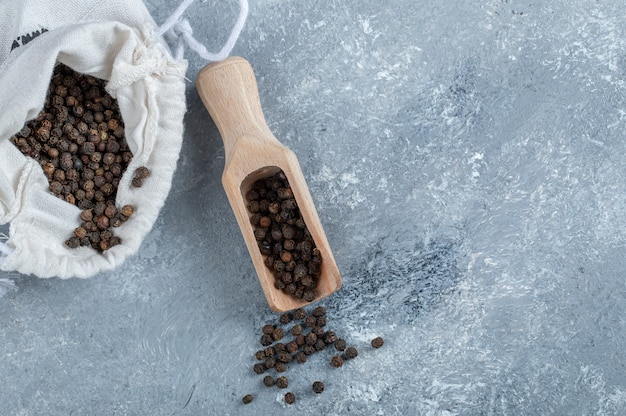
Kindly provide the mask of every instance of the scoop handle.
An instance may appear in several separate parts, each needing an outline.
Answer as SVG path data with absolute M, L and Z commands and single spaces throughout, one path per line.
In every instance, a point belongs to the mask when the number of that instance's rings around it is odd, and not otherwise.
M 200 97 L 217 127 L 224 143 L 226 159 L 228 160 L 237 140 L 243 136 L 251 136 L 259 140 L 267 140 L 274 143 L 278 142 L 269 129 L 262 111 L 256 79 L 252 68 L 248 61 L 241 57 L 230 57 L 223 61 L 209 64 L 200 71 L 196 78 L 196 86 Z

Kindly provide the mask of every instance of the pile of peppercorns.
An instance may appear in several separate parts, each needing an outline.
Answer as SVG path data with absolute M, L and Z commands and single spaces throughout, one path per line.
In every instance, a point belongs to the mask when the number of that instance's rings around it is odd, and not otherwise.
M 254 234 L 261 253 L 265 258 L 265 265 L 272 271 L 275 278 L 275 287 L 290 295 L 311 303 L 316 298 L 315 289 L 319 280 L 322 258 L 300 212 L 292 190 L 283 171 L 280 171 L 270 177 L 256 181 L 246 196 L 248 203 L 247 207 L 251 215 L 250 220 L 254 228 Z
M 39 162 L 49 182 L 49 190 L 58 197 L 80 208 L 82 224 L 65 243 L 68 247 L 90 246 L 101 252 L 122 242 L 112 233 L 112 228 L 120 225 L 135 211 L 131 205 L 116 208 L 116 195 L 120 180 L 133 156 L 126 142 L 124 125 L 117 102 L 105 90 L 105 81 L 91 76 L 81 74 L 62 64 L 56 64 L 43 108 L 36 119 L 29 121 L 11 140 L 22 153 L 33 158 Z M 133 186 L 140 186 L 150 172 L 143 166 L 136 171 L 132 180 Z
M 289 380 L 284 374 L 274 378 L 269 372 L 277 374 L 286 372 L 289 364 L 294 361 L 299 364 L 305 363 L 309 357 L 328 348 L 332 355 L 329 362 L 332 367 L 338 368 L 343 366 L 345 360 L 350 360 L 358 357 L 358 350 L 353 346 L 348 347 L 346 341 L 338 336 L 333 330 L 326 329 L 327 323 L 326 309 L 322 306 L 316 306 L 309 315 L 302 307 L 293 312 L 280 315 L 279 324 L 283 325 L 266 324 L 262 329 L 263 334 L 260 338 L 260 344 L 266 348 L 256 351 L 255 357 L 258 362 L 254 364 L 253 371 L 258 375 L 266 374 L 261 382 L 267 387 L 275 386 L 281 389 L 289 388 Z M 313 382 L 312 389 L 317 395 L 325 390 L 324 382 L 318 380 Z M 293 392 L 289 390 L 284 397 L 285 403 L 293 404 L 297 398 Z M 383 344 L 382 338 L 376 337 L 371 344 L 374 348 L 380 348 Z M 250 393 L 241 398 L 244 404 L 249 404 L 254 399 Z M 283 341 L 287 331 L 293 337 L 287 342 Z M 289 330 L 283 326 L 293 324 Z

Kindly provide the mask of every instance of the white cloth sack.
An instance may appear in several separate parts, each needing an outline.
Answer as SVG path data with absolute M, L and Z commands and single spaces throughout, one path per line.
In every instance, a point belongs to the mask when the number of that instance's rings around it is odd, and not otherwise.
M 9 239 L 0 243 L 0 269 L 45 277 L 86 277 L 120 266 L 126 258 L 136 253 L 143 239 L 154 224 L 168 194 L 182 143 L 183 121 L 185 110 L 185 85 L 186 61 L 173 59 L 162 37 L 154 34 L 157 27 L 141 0 L 23 0 L 0 2 L 0 224 L 10 222 Z M 134 157 L 121 180 L 117 193 L 117 207 L 129 204 L 135 208 L 135 213 L 114 232 L 123 242 L 101 254 L 89 247 L 67 248 L 64 242 L 80 224 L 80 209 L 54 196 L 48 191 L 49 184 L 38 162 L 25 156 L 10 142 L 10 138 L 41 111 L 56 62 L 62 63 L 79 72 L 107 80 L 107 90 L 118 102 L 125 125 L 126 139 Z M 131 187 L 132 172 L 139 166 L 149 167 L 151 174 L 140 188 Z

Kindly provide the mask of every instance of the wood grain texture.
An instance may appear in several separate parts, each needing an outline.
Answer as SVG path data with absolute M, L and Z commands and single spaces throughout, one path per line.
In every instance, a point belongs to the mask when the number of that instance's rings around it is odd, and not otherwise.
M 268 303 L 273 310 L 281 312 L 304 306 L 309 303 L 274 288 L 274 276 L 265 265 L 257 244 L 244 197 L 256 180 L 273 175 L 280 170 L 284 172 L 292 188 L 296 201 L 309 230 L 322 256 L 321 274 L 316 290 L 316 301 L 329 295 L 341 287 L 341 277 L 296 156 L 293 152 L 278 141 L 267 126 L 260 103 L 256 81 L 252 68 L 244 58 L 232 57 L 224 61 L 210 64 L 201 70 L 196 79 L 196 85 L 201 99 L 214 121 L 223 139 L 225 150 L 225 166 L 222 178 L 222 183 L 240 228 Z

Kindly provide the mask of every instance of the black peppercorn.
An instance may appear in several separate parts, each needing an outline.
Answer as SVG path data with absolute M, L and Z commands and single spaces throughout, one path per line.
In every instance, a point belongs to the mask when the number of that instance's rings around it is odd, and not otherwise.
M 291 353 L 293 353 L 297 351 L 299 347 L 297 343 L 294 341 L 287 343 L 286 347 L 288 352 Z
M 242 401 L 246 405 L 251 403 L 253 400 L 253 396 L 250 394 L 246 394 L 248 395 L 243 396 Z
M 316 297 L 315 292 L 312 290 L 306 290 L 308 291 L 304 291 L 304 295 L 303 296 L 304 300 L 308 302 L 312 302 Z
M 324 340 L 327 344 L 331 344 L 337 341 L 337 337 L 336 332 L 328 330 L 330 331 L 326 331 L 323 336 Z
M 294 311 L 294 318 L 297 320 L 301 320 L 305 318 L 306 316 L 306 312 L 304 309 L 300 308 Z
M 337 351 L 344 351 L 346 348 L 346 341 L 340 338 L 334 342 L 334 346 Z
M 80 215 L 80 219 L 84 221 L 91 221 L 93 217 L 91 209 L 85 209 L 87 210 L 83 210 Z
M 285 372 L 287 368 L 285 363 L 283 362 L 277 362 L 274 368 L 275 368 L 275 371 L 280 373 Z
M 292 321 L 293 317 L 290 313 L 283 313 L 285 314 L 281 314 L 279 318 L 279 322 L 282 324 L 287 324 Z M 287 281 L 286 283 L 288 283 Z
M 288 381 L 287 377 L 283 376 L 279 376 L 275 381 L 276 386 L 279 388 L 287 388 L 288 386 Z
M 264 350 L 260 350 L 256 352 L 255 357 L 258 360 L 264 360 L 266 357 L 265 352 Z
M 268 387 L 270 387 L 274 386 L 275 382 L 273 378 L 271 376 L 267 375 L 268 376 L 265 376 L 263 380 L 263 384 Z
M 304 322 L 305 326 L 312 328 L 312 327 L 316 326 L 316 324 L 317 320 L 315 316 L 310 315 L 309 317 L 308 315 Z
M 302 326 L 299 324 L 297 324 L 293 326 L 291 330 L 291 334 L 294 336 L 300 335 L 302 332 Z
M 311 332 L 305 336 L 305 343 L 308 345 L 314 345 L 317 340 L 317 336 L 315 333 Z
M 316 344 L 315 342 L 314 346 L 317 351 L 321 351 L 325 349 L 326 347 L 326 343 L 321 339 L 317 339 Z
M 342 357 L 338 355 L 336 355 L 332 357 L 330 363 L 332 367 L 338 368 L 342 366 L 344 362 Z
M 309 288 L 313 286 L 314 285 L 314 281 L 312 276 L 308 274 L 301 278 L 301 283 L 304 287 Z
M 323 392 L 325 387 L 323 382 L 319 381 L 315 381 L 312 386 L 313 391 L 317 394 L 319 394 Z
M 143 185 L 143 180 L 138 178 L 132 178 L 131 182 L 131 186 L 135 188 L 141 188 Z
M 304 352 L 300 351 L 295 354 L 295 358 L 296 362 L 301 364 L 306 362 L 307 360 L 307 356 Z
M 76 248 L 80 246 L 80 242 L 79 238 L 75 237 L 72 237 L 65 241 L 65 245 L 69 248 Z
M 277 364 L 273 357 L 272 359 L 271 357 L 266 359 L 264 364 L 265 368 L 269 369 L 271 368 L 275 368 L 276 364 Z
M 377 348 L 379 348 L 383 346 L 384 342 L 383 338 L 379 337 L 375 337 L 371 342 L 372 347 Z
M 349 347 L 345 350 L 344 354 L 347 359 L 352 359 L 358 356 L 358 352 L 356 348 L 354 347 Z
M 288 363 L 292 361 L 293 359 L 292 355 L 288 352 L 285 352 L 277 355 L 277 361 L 284 363 Z
M 87 236 L 87 231 L 82 227 L 77 227 L 74 231 L 74 235 L 80 239 L 81 239 Z
M 271 224 L 271 220 L 269 217 L 265 216 L 264 216 L 260 218 L 259 222 L 259 226 L 263 228 L 268 228 Z
M 285 291 L 287 293 L 293 295 L 297 292 L 297 285 L 294 283 L 288 283 L 290 284 L 286 284 Z M 283 283 L 285 283 L 284 280 Z
M 322 306 L 316 306 L 312 312 L 312 315 L 316 317 L 320 317 L 325 315 L 326 313 L 326 308 Z
M 308 270 L 306 266 L 302 263 L 298 263 L 295 267 L 293 273 L 295 281 L 299 281 L 307 275 Z
M 296 401 L 295 394 L 292 392 L 287 392 L 284 397 L 285 403 L 290 404 L 296 403 L 294 402 Z
M 134 210 L 133 206 L 129 205 L 125 205 L 121 208 L 120 213 L 126 217 L 130 217 L 134 212 Z
M 318 326 L 313 326 L 315 327 L 311 328 L 311 332 L 313 333 L 319 338 L 323 336 L 325 332 L 323 328 Z
M 256 374 L 260 374 L 264 373 L 266 368 L 264 364 L 263 364 L 258 363 L 253 366 L 253 369 Z
M 261 335 L 260 341 L 261 345 L 266 346 L 268 346 L 272 344 L 273 342 L 272 336 L 265 334 L 262 336 Z
M 284 336 L 284 331 L 280 328 L 276 328 L 272 333 L 272 337 L 274 341 L 278 341 L 282 339 Z
M 295 339 L 296 344 L 300 347 L 306 344 L 306 340 L 304 335 L 303 334 L 299 334 Z

